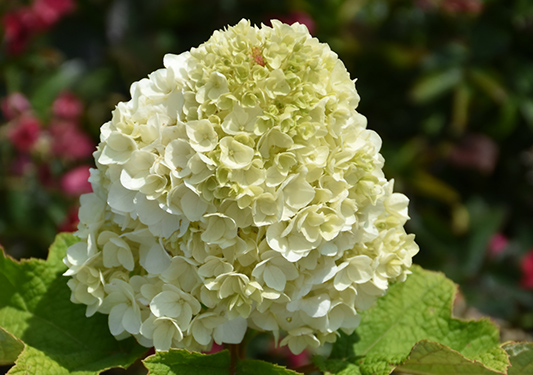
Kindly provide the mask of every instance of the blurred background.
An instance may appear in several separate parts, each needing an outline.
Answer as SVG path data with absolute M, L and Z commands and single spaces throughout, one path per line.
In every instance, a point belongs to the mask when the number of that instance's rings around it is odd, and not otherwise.
M 347 66 L 362 99 L 358 109 L 382 138 L 386 177 L 395 179 L 395 189 L 406 194 L 411 200 L 408 231 L 415 233 L 421 250 L 414 261 L 427 269 L 440 270 L 460 285 L 459 313 L 491 315 L 510 332 L 533 332 L 533 2 L 529 0 L 218 0 L 10 0 L 0 2 L 1 37 L 0 66 L 0 243 L 12 257 L 45 257 L 56 232 L 76 230 L 79 195 L 91 190 L 87 181 L 100 126 L 111 118 L 111 111 L 119 101 L 129 101 L 129 85 L 161 67 L 164 53 L 181 53 L 206 41 L 214 31 L 248 17 L 254 24 L 269 23 L 269 19 L 303 23 L 318 40 L 328 43 Z

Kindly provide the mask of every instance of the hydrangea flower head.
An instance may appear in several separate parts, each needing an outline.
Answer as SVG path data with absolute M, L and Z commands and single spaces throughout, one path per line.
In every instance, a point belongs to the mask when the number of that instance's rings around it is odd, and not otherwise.
M 355 110 L 360 99 L 345 67 L 328 46 L 311 37 L 305 26 L 272 21 L 272 26 L 253 27 L 246 20 L 213 35 L 205 44 L 179 55 L 165 55 L 164 67 L 131 86 L 131 101 L 117 105 L 111 120 L 101 127 L 101 141 L 95 154 L 97 167 L 91 174 L 93 193 L 82 196 L 78 236 L 83 240 L 68 249 L 66 261 L 73 302 L 87 304 L 87 316 L 98 312 L 109 314 L 109 329 L 118 338 L 133 334 L 141 344 L 163 350 L 175 347 L 204 350 L 214 343 L 240 343 L 248 327 L 271 333 L 294 353 L 335 340 L 339 330 L 350 333 L 359 325 L 359 313 L 385 293 L 391 281 L 404 280 L 417 249 L 413 236 L 404 232 L 409 199 L 393 190 L 393 182 L 383 177 L 379 135 L 366 128 L 366 119 Z

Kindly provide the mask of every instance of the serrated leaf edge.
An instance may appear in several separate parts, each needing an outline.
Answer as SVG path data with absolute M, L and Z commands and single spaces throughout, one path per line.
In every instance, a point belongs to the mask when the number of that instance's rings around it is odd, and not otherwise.
M 425 342 L 430 343 L 436 344 L 453 352 L 457 354 L 463 358 L 467 361 L 473 364 L 480 364 L 483 368 L 496 374 L 506 375 L 508 371 L 502 372 L 498 370 L 489 367 L 481 361 L 477 360 L 473 360 L 467 357 L 460 352 L 445 345 L 435 341 L 425 339 L 417 342 L 412 348 L 407 358 L 400 364 L 395 366 L 394 370 L 405 371 L 402 369 L 402 365 L 409 360 L 414 352 L 418 346 Z M 410 369 L 409 370 L 405 369 L 407 373 L 415 375 L 421 374 L 428 374 L 421 372 L 419 373 Z M 507 369 L 509 368 L 510 364 L 509 356 L 507 353 Z M 503 349 L 503 344 L 499 346 Z
M 18 260 L 14 258 L 6 252 L 4 248 L 0 246 L 0 256 L 6 260 L 18 265 L 37 263 L 45 264 L 48 262 L 53 262 L 51 256 L 52 252 L 51 250 L 54 245 L 58 245 L 59 240 L 63 244 L 68 245 L 67 237 L 77 238 L 71 233 L 58 233 L 49 248 L 48 254 L 46 259 L 36 258 L 35 257 L 25 258 Z M 19 364 L 22 368 L 24 364 L 18 362 L 23 361 L 28 353 L 28 350 L 33 347 L 28 345 L 20 338 L 16 336 L 4 327 L 0 327 L 0 328 L 18 341 L 24 346 L 14 363 L 14 366 L 8 371 L 6 375 L 14 374 L 12 371 L 18 371 L 17 367 Z M 120 368 L 124 369 L 128 367 L 121 365 L 109 366 L 94 372 L 100 374 L 103 372 L 113 368 Z M 47 358 L 59 365 L 62 369 L 61 365 L 49 357 Z M 33 348 L 37 351 L 41 352 L 39 349 Z M 61 271 L 57 271 L 58 274 Z

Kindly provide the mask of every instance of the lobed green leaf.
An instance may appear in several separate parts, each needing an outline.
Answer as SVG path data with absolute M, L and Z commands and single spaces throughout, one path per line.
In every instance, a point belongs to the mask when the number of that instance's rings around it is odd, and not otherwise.
M 533 375 L 533 342 L 509 342 L 502 345 L 503 349 L 508 353 L 511 364 L 508 371 L 508 375 Z
M 299 373 L 281 366 L 271 363 L 259 360 L 244 360 L 237 363 L 237 375 L 298 375 Z
M 0 366 L 6 365 L 13 364 L 17 358 L 24 348 L 24 344 L 13 336 L 4 330 L 0 328 Z
M 143 362 L 145 366 L 149 371 L 149 375 L 230 375 L 230 356 L 227 350 L 214 354 L 203 354 L 196 352 L 190 352 L 186 350 L 171 349 L 166 352 L 159 352 L 146 358 Z
M 447 375 L 451 374 L 460 375 L 490 375 L 505 374 L 505 372 L 494 371 L 486 367 L 480 362 L 467 359 L 460 353 L 441 344 L 430 341 L 424 340 L 415 345 L 408 358 L 405 362 L 396 367 L 396 370 L 414 375 L 418 374 L 435 375 Z
M 386 295 L 378 300 L 375 306 L 362 313 L 362 322 L 352 336 L 342 335 L 333 347 L 332 358 L 348 361 L 359 366 L 362 374 L 388 374 L 398 365 L 406 361 L 413 347 L 422 340 L 428 340 L 447 347 L 460 354 L 467 360 L 481 362 L 488 370 L 498 373 L 505 373 L 509 362 L 507 354 L 499 345 L 499 332 L 496 326 L 487 319 L 476 321 L 462 321 L 451 317 L 452 304 L 455 294 L 455 285 L 442 274 L 425 270 L 415 265 L 411 274 L 405 282 L 392 285 Z
M 133 363 L 146 349 L 137 344 L 133 338 L 119 342 L 109 332 L 106 316 L 98 314 L 90 318 L 85 317 L 85 306 L 73 304 L 70 300 L 70 290 L 67 285 L 67 278 L 61 275 L 67 269 L 62 260 L 68 247 L 78 239 L 70 234 L 60 234 L 51 247 L 47 261 L 36 259 L 24 260 L 19 263 L 1 253 L 0 258 L 0 303 L 0 327 L 23 343 L 25 347 L 8 374 L 43 375 L 60 375 L 64 374 L 87 375 L 98 374 L 102 371 L 114 367 L 126 367 Z
M 230 375 L 231 371 L 231 360 L 229 352 L 225 350 L 215 354 L 205 354 L 183 350 L 172 349 L 166 352 L 158 352 L 143 361 L 144 365 L 149 371 L 149 375 Z M 241 360 L 236 363 L 235 374 L 238 375 L 298 375 L 298 373 L 278 365 L 258 360 Z

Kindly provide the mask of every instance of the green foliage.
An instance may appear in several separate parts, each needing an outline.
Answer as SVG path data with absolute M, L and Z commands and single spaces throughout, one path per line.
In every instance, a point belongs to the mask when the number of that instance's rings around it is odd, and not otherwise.
M 509 375 L 533 375 L 533 343 L 529 342 L 523 342 L 517 343 L 511 342 L 509 343 L 505 343 L 503 347 L 509 355 L 511 366 L 508 372 Z
M 4 330 L 0 328 L 0 366 L 4 365 L 8 365 L 14 363 L 17 358 L 24 348 L 24 344 L 13 336 Z
M 284 367 L 263 361 L 257 360 L 244 360 L 239 362 L 236 367 L 236 374 L 239 375 L 295 375 L 299 374 L 298 372 L 284 368 Z
M 386 375 L 395 370 L 415 374 L 440 375 L 450 374 L 469 375 L 484 375 L 499 374 L 520 375 L 533 374 L 533 343 L 507 343 L 500 347 L 498 329 L 487 319 L 476 321 L 461 321 L 450 316 L 455 293 L 455 285 L 441 274 L 413 266 L 412 273 L 405 282 L 392 285 L 386 295 L 378 300 L 377 305 L 362 313 L 362 322 L 354 334 L 341 336 L 334 346 L 330 358 L 315 357 L 314 361 L 322 370 L 341 375 Z M 62 261 L 67 247 L 78 241 L 73 235 L 63 234 L 58 236 L 51 248 L 47 260 L 30 259 L 17 262 L 2 254 L 0 258 L 0 283 L 9 287 L 0 289 L 0 364 L 16 363 L 7 374 L 42 374 L 45 368 L 49 375 L 69 374 L 88 375 L 98 374 L 109 368 L 130 366 L 145 351 L 132 338 L 119 342 L 109 333 L 105 316 L 99 314 L 90 318 L 85 317 L 83 306 L 69 302 L 70 291 L 62 274 L 66 268 Z M 272 375 L 297 375 L 295 371 L 264 361 L 233 358 L 227 350 L 214 354 L 204 354 L 173 349 L 167 352 L 158 352 L 142 361 L 151 375 L 205 374 Z
M 66 284 L 67 279 L 61 275 L 67 269 L 62 261 L 67 247 L 78 240 L 73 236 L 66 233 L 58 236 L 51 248 L 47 261 L 36 259 L 24 260 L 19 263 L 7 257 L 2 253 L 0 257 L 0 302 L 0 327 L 24 344 L 23 350 L 9 374 L 42 375 L 45 368 L 47 375 L 74 374 L 97 374 L 106 369 L 114 367 L 127 367 L 132 363 L 146 350 L 138 345 L 133 338 L 119 342 L 109 333 L 106 316 L 98 315 L 86 319 L 84 306 L 70 303 L 70 290 Z
M 533 3 L 529 0 L 490 1 L 470 0 L 462 3 L 482 4 L 478 11 L 450 11 L 442 8 L 448 1 L 338 0 L 325 2 L 312 0 L 274 1 L 223 0 L 202 8 L 195 0 L 135 2 L 80 1 L 75 12 L 66 16 L 55 26 L 32 37 L 22 55 L 12 56 L 2 50 L 1 97 L 18 91 L 31 100 L 34 111 L 46 125 L 56 93 L 65 89 L 73 91 L 84 103 L 83 127 L 97 140 L 98 128 L 108 120 L 115 103 L 127 97 L 130 84 L 160 67 L 164 53 L 180 53 L 205 41 L 213 31 L 246 17 L 256 24 L 297 11 L 306 12 L 315 22 L 315 36 L 333 46 L 356 81 L 362 99 L 358 110 L 369 118 L 369 127 L 376 130 L 383 139 L 386 173 L 411 200 L 409 231 L 415 233 L 422 252 L 414 260 L 425 267 L 440 270 L 459 284 L 468 301 L 483 312 L 506 319 L 514 326 L 531 329 L 533 302 L 531 292 L 520 287 L 522 258 L 533 247 L 531 181 L 533 166 L 533 72 L 531 42 L 533 35 Z M 142 350 L 131 340 L 116 343 L 107 331 L 106 317 L 98 315 L 86 320 L 83 307 L 71 304 L 62 269 L 63 245 L 56 243 L 46 262 L 33 259 L 19 263 L 0 255 L 0 364 L 11 363 L 22 352 L 12 373 L 43 373 L 40 366 L 49 366 L 50 373 L 96 372 L 100 369 L 130 363 Z M 374 321 L 369 310 L 355 336 L 341 337 L 330 359 L 316 358 L 320 367 L 342 375 L 360 375 L 376 369 L 385 373 L 393 368 L 426 371 L 437 371 L 431 362 L 444 355 L 466 371 L 496 371 L 505 362 L 490 324 L 486 321 L 469 324 L 449 317 L 453 286 L 441 276 L 435 275 L 415 287 L 428 289 L 417 297 L 410 309 L 401 298 L 391 302 L 398 285 L 373 309 L 377 315 Z M 37 162 L 24 172 L 32 177 L 24 179 L 13 172 L 12 146 L 5 139 L 9 125 L 5 118 L 0 134 L 0 241 L 12 257 L 44 256 L 67 210 L 77 197 L 62 198 L 57 185 L 47 186 L 42 180 L 41 167 L 50 167 L 55 183 L 61 176 L 57 163 L 36 151 L 32 153 Z M 509 375 L 533 374 L 532 343 L 508 343 L 502 346 L 510 357 Z M 499 232 L 510 241 L 497 255 L 488 251 L 491 238 Z M 1 15 L 36 2 L 16 0 L 0 4 Z M 102 344 L 86 350 L 71 344 L 93 338 Z M 166 353 L 159 353 L 145 363 L 153 367 L 168 360 Z M 460 326 L 468 333 L 485 338 L 470 347 Z M 486 139 L 486 143 L 464 144 L 470 135 Z M 237 368 L 275 365 L 243 361 Z M 192 362 L 201 355 L 192 353 L 181 360 Z M 380 354 L 389 339 L 393 348 Z M 406 324 L 420 318 L 410 331 Z M 495 146 L 496 154 L 490 154 L 488 145 Z M 443 301 L 438 301 L 439 293 L 447 294 Z M 385 364 L 388 355 L 395 365 Z M 373 335 L 374 327 L 382 336 Z M 421 280 L 418 270 L 413 276 Z
M 434 362 L 423 364 L 430 366 L 440 362 L 438 357 L 444 354 L 454 358 L 464 360 L 465 367 L 468 362 L 479 361 L 489 370 L 497 372 L 505 372 L 508 365 L 507 353 L 499 347 L 499 331 L 488 319 L 466 322 L 451 317 L 452 302 L 455 295 L 455 285 L 442 274 L 423 270 L 415 265 L 411 274 L 404 283 L 398 283 L 390 287 L 388 294 L 379 299 L 376 305 L 367 311 L 363 312 L 361 324 L 351 336 L 343 335 L 335 344 L 332 352 L 333 366 L 343 366 L 338 360 L 346 360 L 360 367 L 362 374 L 388 374 L 394 367 L 403 363 L 409 356 L 413 347 L 422 340 L 433 341 L 416 348 L 410 361 L 419 360 L 420 352 L 430 346 Z
M 176 350 L 172 349 L 167 352 L 159 352 L 147 358 L 143 362 L 148 369 L 150 375 L 231 375 L 231 360 L 229 352 L 227 350 L 214 354 L 207 355 L 194 352 L 189 352 L 185 350 Z M 297 375 L 298 373 L 274 364 L 257 360 L 240 360 L 235 365 L 235 374 L 240 375 Z
M 167 352 L 159 352 L 149 357 L 143 361 L 144 365 L 148 368 L 150 375 L 179 375 L 183 374 L 198 375 L 229 375 L 230 361 L 230 356 L 228 351 L 223 351 L 215 354 L 207 355 L 194 352 L 189 352 L 185 350 L 176 350 L 172 349 Z
M 487 375 L 504 374 L 507 372 L 496 371 L 492 369 L 488 369 L 482 362 L 472 361 L 466 358 L 458 352 L 438 343 L 424 340 L 417 344 L 415 346 L 411 352 L 408 359 L 395 368 L 400 371 L 411 374 L 446 375 L 450 374 L 465 375 Z

